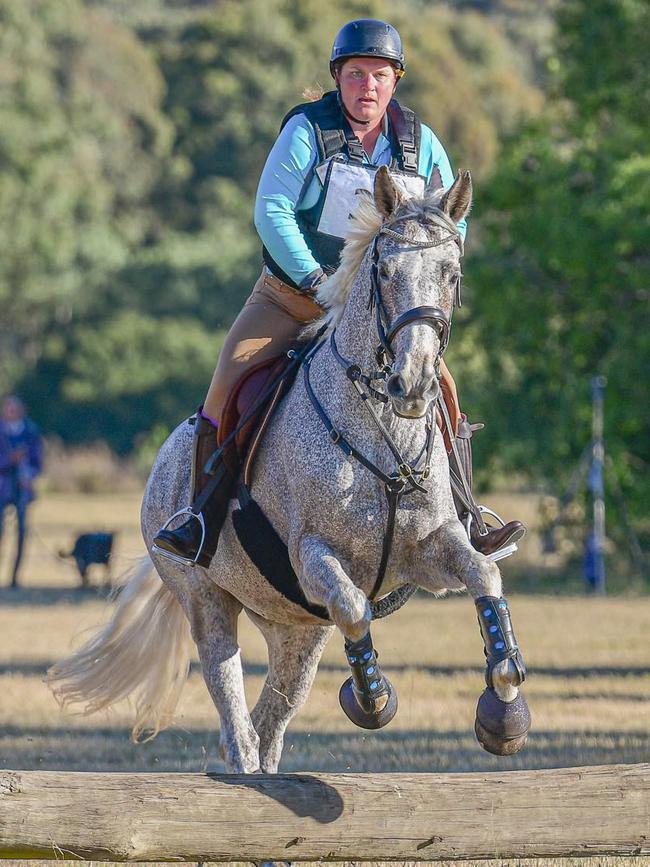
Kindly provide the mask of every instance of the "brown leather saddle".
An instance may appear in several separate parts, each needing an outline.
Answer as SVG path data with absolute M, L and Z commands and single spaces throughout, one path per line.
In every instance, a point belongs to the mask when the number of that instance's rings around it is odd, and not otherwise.
M 288 352 L 292 350 L 297 353 L 305 347 L 305 343 L 295 342 L 286 352 L 261 362 L 249 369 L 235 385 L 228 396 L 222 414 L 217 436 L 217 443 L 220 448 L 235 433 L 234 440 L 228 448 L 230 465 L 236 464 L 243 469 L 244 483 L 247 485 L 251 467 L 265 431 L 276 409 L 293 384 L 300 365 L 291 365 L 292 359 Z M 281 378 L 275 387 L 270 387 L 280 376 Z M 259 406 L 251 412 L 258 402 Z M 242 418 L 247 420 L 241 424 Z

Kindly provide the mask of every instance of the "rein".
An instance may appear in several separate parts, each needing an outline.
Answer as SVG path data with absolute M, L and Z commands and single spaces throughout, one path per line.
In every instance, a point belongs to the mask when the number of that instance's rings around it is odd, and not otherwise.
M 315 411 L 322 422 L 333 444 L 340 448 L 346 456 L 354 458 L 384 484 L 388 505 L 388 516 L 383 541 L 381 559 L 373 588 L 368 598 L 373 601 L 381 591 L 393 545 L 397 511 L 402 497 L 417 491 L 427 494 L 427 488 L 422 484 L 429 478 L 436 429 L 434 403 L 430 404 L 425 417 L 426 437 L 424 446 L 419 456 L 411 463 L 405 459 L 370 399 L 387 404 L 390 398 L 371 384 L 388 378 L 395 355 L 391 344 L 399 331 L 412 324 L 427 324 L 436 331 L 440 344 L 435 364 L 436 374 L 439 378 L 439 361 L 448 344 L 451 324 L 450 319 L 440 307 L 420 306 L 407 310 L 391 324 L 383 301 L 378 275 L 379 252 L 378 239 L 383 234 L 419 249 L 436 247 L 451 241 L 456 242 L 463 254 L 462 239 L 455 225 L 443 212 L 436 209 L 430 222 L 448 231 L 442 238 L 434 241 L 416 241 L 384 225 L 373 239 L 369 309 L 376 311 L 376 326 L 380 343 L 376 351 L 376 357 L 380 370 L 365 375 L 359 366 L 344 358 L 336 346 L 335 327 L 331 332 L 329 342 L 330 350 L 337 364 L 343 369 L 396 461 L 398 470 L 387 474 L 349 442 L 341 431 L 335 427 L 316 395 L 310 381 L 310 365 L 317 352 L 325 345 L 325 340 L 302 362 L 305 389 Z M 455 306 L 461 305 L 459 284 L 456 291 Z

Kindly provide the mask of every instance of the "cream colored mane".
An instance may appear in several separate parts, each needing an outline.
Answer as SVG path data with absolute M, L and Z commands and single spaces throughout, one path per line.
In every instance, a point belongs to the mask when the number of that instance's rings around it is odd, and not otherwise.
M 341 264 L 335 273 L 318 288 L 317 299 L 328 311 L 324 317 L 306 329 L 306 335 L 314 334 L 323 323 L 328 323 L 328 332 L 335 328 L 340 320 L 353 284 L 367 250 L 382 226 L 407 217 L 416 217 L 426 214 L 427 210 L 437 206 L 445 190 L 440 188 L 426 192 L 422 198 L 404 199 L 388 220 L 380 213 L 371 194 L 365 193 L 359 196 L 359 203 L 350 221 L 350 226 L 341 256 Z

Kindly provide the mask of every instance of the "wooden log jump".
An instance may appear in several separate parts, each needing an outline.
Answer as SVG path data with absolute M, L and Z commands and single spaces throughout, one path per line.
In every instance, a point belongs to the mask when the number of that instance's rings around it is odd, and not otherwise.
M 172 861 L 445 860 L 603 855 L 650 855 L 650 764 L 639 764 L 498 773 L 436 774 L 311 774 L 267 775 L 155 774 L 0 771 L 0 858 L 79 859 L 102 861 Z

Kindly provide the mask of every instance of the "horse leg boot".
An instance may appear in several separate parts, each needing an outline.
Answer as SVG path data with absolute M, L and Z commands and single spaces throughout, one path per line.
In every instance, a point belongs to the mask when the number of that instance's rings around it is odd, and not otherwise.
M 339 700 L 341 707 L 350 720 L 358 726 L 367 729 L 380 729 L 391 721 L 397 712 L 398 702 L 396 692 L 388 678 L 383 674 L 377 662 L 377 654 L 374 649 L 370 632 L 359 641 L 353 642 L 345 640 L 345 651 L 352 674 L 343 684 L 339 693 Z
M 215 551 L 219 533 L 225 519 L 235 480 L 225 460 L 220 461 L 216 471 L 220 475 L 218 479 L 206 472 L 205 468 L 217 447 L 216 426 L 199 411 L 195 419 L 191 469 L 192 508 L 179 514 L 190 514 L 186 521 L 174 529 L 169 529 L 166 524 L 153 539 L 153 550 L 188 565 L 208 566 Z M 209 484 L 215 486 L 205 501 L 201 504 L 202 495 Z
M 325 606 L 332 620 L 344 634 L 346 655 L 353 675 L 345 681 L 339 693 L 341 707 L 351 721 L 362 728 L 373 729 L 384 727 L 394 716 L 397 709 L 397 696 L 392 685 L 379 668 L 369 629 L 372 616 L 369 602 L 362 590 L 355 586 L 345 571 L 334 550 L 322 539 L 311 536 L 300 541 L 299 552 L 301 568 L 299 580 L 305 594 L 309 600 Z
M 530 713 L 526 702 L 518 688 L 525 681 L 526 669 L 513 630 L 507 602 L 504 597 L 485 596 L 474 599 L 484 644 L 486 660 L 486 688 L 478 701 L 475 724 L 475 733 L 480 744 L 489 752 L 499 755 L 510 755 L 519 751 L 525 744 L 531 722 Z
M 463 527 L 455 518 L 444 523 L 421 544 L 414 564 L 420 587 L 434 593 L 444 586 L 450 586 L 450 579 L 464 583 L 475 603 L 485 647 L 487 687 L 479 698 L 476 714 L 475 731 L 480 744 L 489 752 L 498 755 L 510 755 L 520 750 L 525 744 L 530 723 L 530 716 L 526 702 L 519 689 L 527 673 L 515 638 L 507 603 L 502 594 L 502 579 L 497 565 L 478 552 L 470 545 Z

